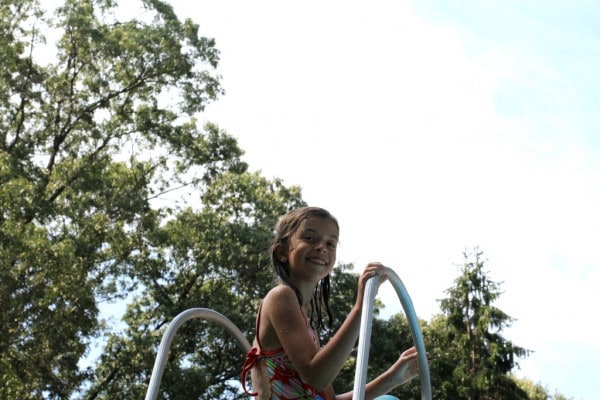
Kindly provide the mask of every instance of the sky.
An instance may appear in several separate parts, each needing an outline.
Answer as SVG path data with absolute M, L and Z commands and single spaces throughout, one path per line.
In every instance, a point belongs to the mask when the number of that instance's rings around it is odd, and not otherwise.
M 502 295 L 495 305 L 516 319 L 503 335 L 515 344 L 534 351 L 515 373 L 576 400 L 596 398 L 600 345 L 595 332 L 600 271 L 600 3 L 589 0 L 507 0 L 492 3 L 473 0 L 428 2 L 403 0 L 345 1 L 206 0 L 199 2 L 172 0 L 176 12 L 199 23 L 201 34 L 215 38 L 221 53 L 220 73 L 226 94 L 208 108 L 199 119 L 214 122 L 238 140 L 251 169 L 301 187 L 304 199 L 311 205 L 326 207 L 338 218 L 341 227 L 338 260 L 362 268 L 370 261 L 379 261 L 395 269 L 407 288 L 418 316 L 427 320 L 439 311 L 439 301 L 458 276 L 464 250 L 481 249 L 489 278 L 501 283 Z M 390 314 L 402 311 L 391 287 L 383 287 L 380 296 Z

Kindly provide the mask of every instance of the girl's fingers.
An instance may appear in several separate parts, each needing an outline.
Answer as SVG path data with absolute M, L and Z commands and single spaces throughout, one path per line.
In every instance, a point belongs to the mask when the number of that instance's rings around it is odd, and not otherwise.
M 368 279 L 377 275 L 381 276 L 380 282 L 383 282 L 387 277 L 387 275 L 386 270 L 384 265 L 378 262 L 372 262 L 367 265 L 363 273 Z

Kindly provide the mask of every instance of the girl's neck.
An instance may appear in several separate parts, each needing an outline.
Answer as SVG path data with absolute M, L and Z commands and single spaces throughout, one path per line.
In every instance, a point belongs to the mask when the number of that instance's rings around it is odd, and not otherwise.
M 316 288 L 316 284 L 302 282 L 299 284 L 298 282 L 292 281 L 292 285 L 298 290 L 299 290 L 302 297 L 303 304 L 300 306 L 307 312 L 310 308 L 310 302 L 313 296 L 314 292 Z

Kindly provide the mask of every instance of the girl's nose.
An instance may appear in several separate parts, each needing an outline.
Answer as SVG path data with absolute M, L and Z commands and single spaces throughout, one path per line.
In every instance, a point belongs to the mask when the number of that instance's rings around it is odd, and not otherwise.
M 323 253 L 327 252 L 327 246 L 325 242 L 320 241 L 320 242 L 317 243 L 316 250 Z

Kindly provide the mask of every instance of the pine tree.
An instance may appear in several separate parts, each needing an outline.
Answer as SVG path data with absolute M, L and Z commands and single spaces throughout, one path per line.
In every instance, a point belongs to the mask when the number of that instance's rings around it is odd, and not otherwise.
M 472 400 L 495 399 L 528 399 L 526 394 L 508 375 L 518 364 L 516 358 L 528 356 L 529 351 L 512 343 L 502 336 L 502 332 L 505 328 L 510 327 L 514 319 L 492 304 L 501 296 L 500 284 L 491 280 L 484 268 L 483 253 L 476 248 L 472 253 L 464 253 L 464 263 L 461 267 L 461 274 L 455 281 L 455 285 L 447 290 L 448 297 L 441 301 L 441 309 L 444 315 L 442 322 L 446 328 L 438 331 L 440 345 L 446 346 L 444 353 L 445 362 L 441 365 L 435 365 L 437 376 L 441 381 L 439 387 L 442 393 L 437 397 L 446 398 L 456 398 Z

